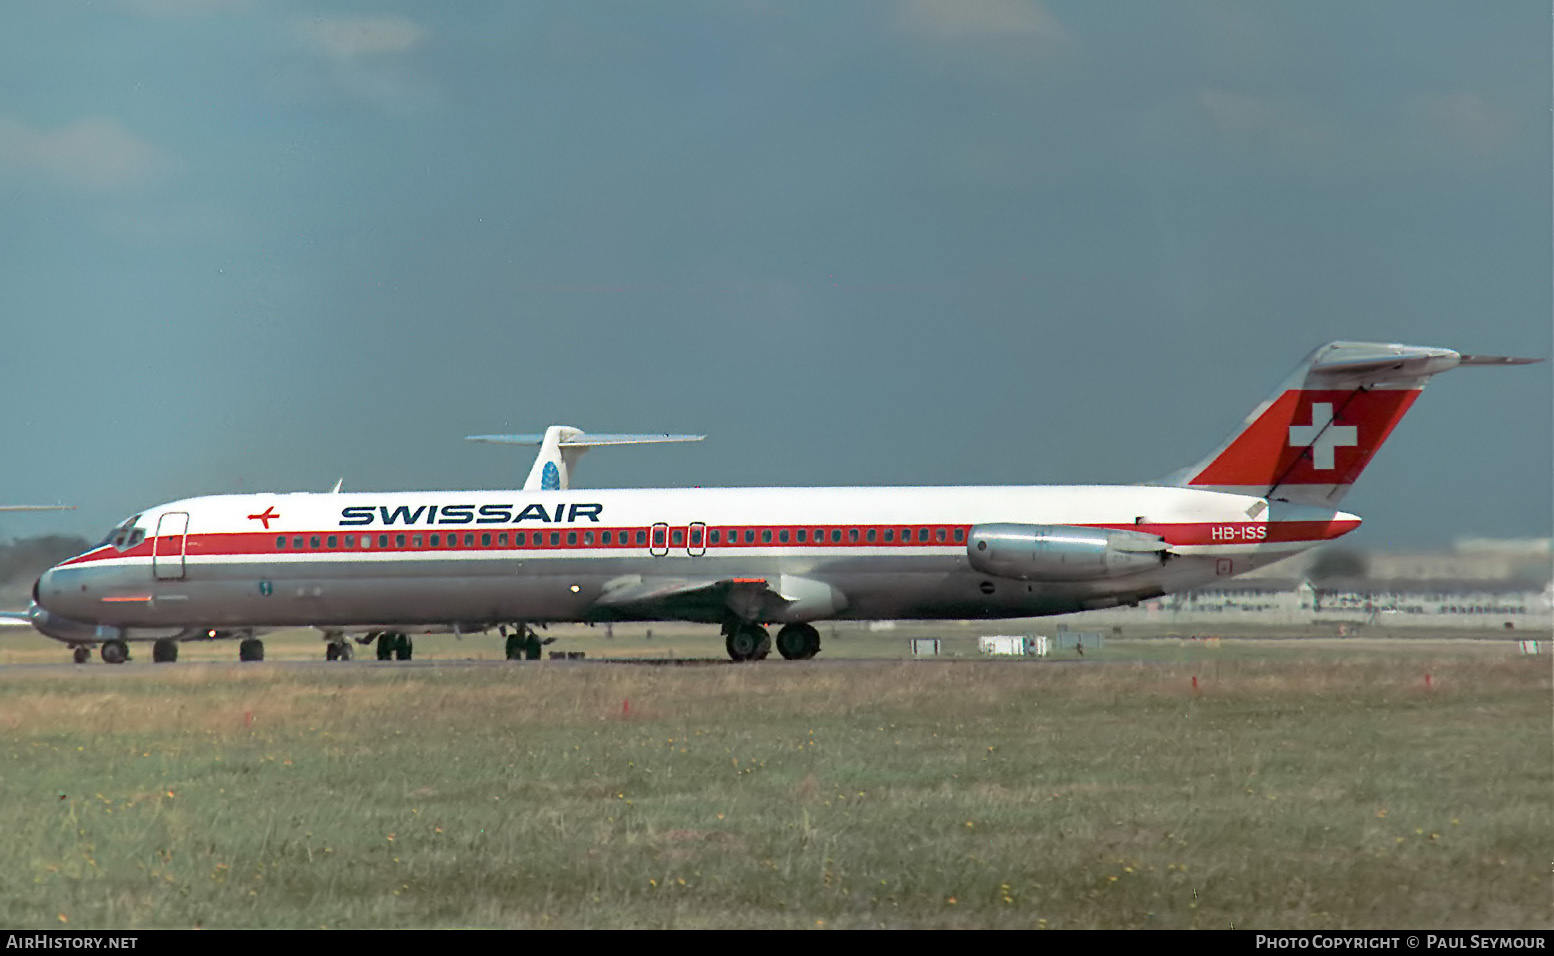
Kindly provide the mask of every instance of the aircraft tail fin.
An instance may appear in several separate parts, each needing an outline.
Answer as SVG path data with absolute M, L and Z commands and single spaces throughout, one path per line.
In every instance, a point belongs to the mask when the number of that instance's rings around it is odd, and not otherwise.
M 550 425 L 544 434 L 466 436 L 466 440 L 502 444 L 541 445 L 524 485 L 524 490 L 562 490 L 570 487 L 570 478 L 579 457 L 590 448 L 611 445 L 687 442 L 704 440 L 704 435 L 646 434 L 590 434 L 572 426 Z
M 1335 341 L 1315 349 L 1270 398 L 1253 410 L 1240 429 L 1204 459 L 1162 480 L 1161 484 L 1234 492 L 1300 504 L 1332 506 L 1343 497 L 1434 375 L 1461 366 L 1498 366 L 1534 363 L 1542 359 L 1466 355 L 1447 349 L 1384 343 Z

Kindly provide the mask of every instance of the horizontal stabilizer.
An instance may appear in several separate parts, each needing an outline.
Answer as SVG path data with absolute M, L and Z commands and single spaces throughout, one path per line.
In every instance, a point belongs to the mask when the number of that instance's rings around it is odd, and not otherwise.
M 48 511 L 75 510 L 76 506 L 56 505 L 0 505 L 0 512 L 33 512 Z
M 610 445 L 691 442 L 704 440 L 706 435 L 648 434 L 598 434 L 586 433 L 572 439 L 562 439 L 557 442 L 560 448 L 587 448 Z M 491 443 L 524 445 L 542 445 L 546 436 L 542 434 L 520 434 L 516 435 L 481 435 L 467 436 L 465 440 Z
M 524 490 L 564 490 L 570 487 L 570 476 L 578 457 L 593 447 L 702 441 L 705 435 L 659 434 L 590 434 L 572 426 L 552 425 L 542 434 L 488 435 L 467 436 L 465 440 L 492 443 L 542 446 L 524 485 Z

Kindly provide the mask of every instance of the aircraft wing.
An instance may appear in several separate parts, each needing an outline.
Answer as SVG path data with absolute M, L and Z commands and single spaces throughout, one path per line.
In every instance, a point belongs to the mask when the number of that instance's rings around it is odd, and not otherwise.
M 28 612 L 6 612 L 0 611 L 0 627 L 17 626 L 21 626 L 32 627 L 32 622 Z
M 695 621 L 722 622 L 732 614 L 746 620 L 768 619 L 794 600 L 779 592 L 767 578 L 663 578 L 630 576 L 607 586 L 593 606 L 606 618 L 637 618 L 645 616 Z

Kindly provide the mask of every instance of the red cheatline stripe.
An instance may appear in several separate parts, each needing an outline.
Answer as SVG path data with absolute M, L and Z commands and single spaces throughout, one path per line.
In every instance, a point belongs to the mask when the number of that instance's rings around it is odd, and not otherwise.
M 189 557 L 334 553 L 417 552 L 454 554 L 469 551 L 502 551 L 511 552 L 567 550 L 645 551 L 650 547 L 684 550 L 690 540 L 684 525 L 655 540 L 649 528 L 614 528 L 522 531 L 390 531 L 249 532 L 188 534 L 183 553 Z M 970 525 L 772 526 L 717 526 L 691 545 L 713 553 L 752 549 L 944 548 L 965 545 Z M 1358 520 L 1326 521 L 1132 523 L 1095 523 L 1076 526 L 1156 534 L 1172 545 L 1287 543 L 1330 540 L 1356 528 Z M 177 536 L 152 538 L 122 552 L 108 545 L 69 560 L 66 565 L 133 557 L 178 557 Z M 730 530 L 739 532 L 736 541 L 725 540 Z M 360 546 L 362 538 L 371 538 L 371 547 Z M 719 542 L 711 541 L 712 531 L 719 532 Z M 922 529 L 929 531 L 927 541 L 920 538 Z M 277 547 L 277 539 L 285 539 L 285 547 Z M 471 535 L 471 545 L 464 544 L 465 535 Z M 797 540 L 802 529 L 807 540 Z M 883 540 L 887 530 L 894 540 Z M 619 540 L 629 534 L 630 544 Z M 355 547 L 345 547 L 348 537 Z

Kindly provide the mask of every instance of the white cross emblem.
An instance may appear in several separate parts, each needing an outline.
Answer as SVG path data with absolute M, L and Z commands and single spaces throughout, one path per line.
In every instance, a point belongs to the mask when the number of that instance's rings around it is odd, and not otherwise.
M 1313 467 L 1318 470 L 1329 470 L 1335 467 L 1334 448 L 1357 446 L 1357 428 L 1351 425 L 1331 426 L 1333 418 L 1333 407 L 1331 403 L 1312 403 L 1312 424 L 1303 426 L 1290 425 L 1288 444 L 1293 447 L 1311 447 L 1313 452 Z

